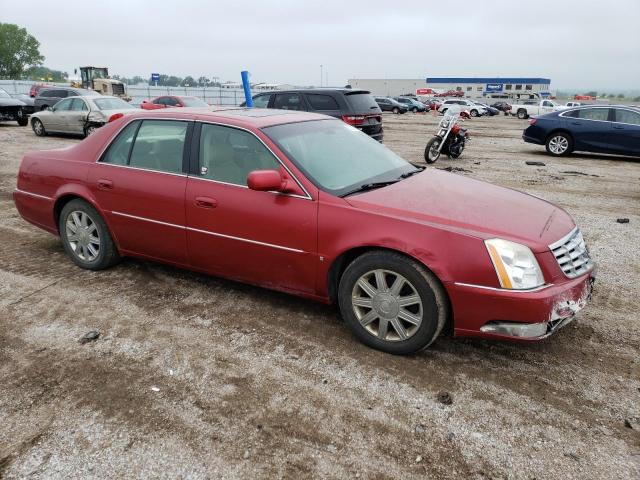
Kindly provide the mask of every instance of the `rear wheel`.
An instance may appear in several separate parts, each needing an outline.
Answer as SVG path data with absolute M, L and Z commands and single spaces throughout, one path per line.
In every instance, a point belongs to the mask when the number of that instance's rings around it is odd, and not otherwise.
M 440 137 L 435 137 L 431 138 L 425 147 L 424 156 L 426 163 L 431 164 L 437 161 L 441 153 L 439 149 L 441 141 Z
M 420 264 L 398 253 L 385 251 L 373 251 L 364 254 L 352 262 L 347 268 L 341 278 L 338 291 L 340 310 L 345 321 L 356 337 L 365 344 L 373 348 L 392 354 L 410 354 L 428 347 L 441 332 L 447 317 L 447 304 L 444 290 L 435 276 Z
M 399 108 L 397 107 L 393 107 L 392 112 L 392 113 L 397 114 L 399 113 Z
M 75 264 L 84 269 L 99 270 L 107 268 L 118 262 L 120 258 L 107 226 L 97 210 L 83 200 L 75 199 L 66 204 L 62 210 L 59 221 L 59 230 L 64 249 Z
M 549 136 L 546 142 L 546 149 L 548 153 L 554 156 L 563 156 L 568 154 L 572 152 L 573 146 L 573 140 L 569 134 L 560 132 Z
M 46 135 L 46 131 L 43 124 L 42 123 L 39 119 L 36 118 L 32 120 L 32 128 L 34 132 L 37 136 L 44 136 Z
M 472 117 L 478 117 L 479 115 L 479 114 L 478 110 L 472 109 L 470 113 Z
M 413 107 L 412 110 L 413 113 L 418 113 L 418 109 L 417 107 Z
M 84 133 L 85 137 L 87 137 L 93 134 L 99 127 L 100 126 L 94 125 L 90 125 L 84 129 Z

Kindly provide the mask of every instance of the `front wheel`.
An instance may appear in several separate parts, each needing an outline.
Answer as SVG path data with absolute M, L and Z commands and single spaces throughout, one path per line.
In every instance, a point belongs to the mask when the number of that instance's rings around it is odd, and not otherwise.
M 528 118 L 528 114 L 526 110 L 524 109 L 519 109 L 517 112 L 517 117 L 520 119 L 524 119 Z
M 441 153 L 440 148 L 441 141 L 442 141 L 440 137 L 435 136 L 428 142 L 425 148 L 424 154 L 424 158 L 427 164 L 431 164 L 437 161 Z
M 399 112 L 399 108 L 397 107 L 393 107 L 392 111 L 394 114 L 398 114 Z
M 479 116 L 479 112 L 477 110 L 473 109 L 470 113 L 472 117 L 477 117 Z
M 44 127 L 44 126 L 40 120 L 36 118 L 32 120 L 32 128 L 34 132 L 37 136 L 44 136 L 46 135 L 46 131 Z
M 382 251 L 371 251 L 360 256 L 349 265 L 340 279 L 338 297 L 341 314 L 348 326 L 359 340 L 370 347 L 392 354 L 411 354 L 426 348 L 437 338 L 445 324 L 447 316 L 447 302 L 443 288 L 435 276 L 419 263 L 396 252 Z
M 546 142 L 546 149 L 548 153 L 554 156 L 562 156 L 567 155 L 572 152 L 573 146 L 573 140 L 568 134 L 560 132 L 550 135 Z
M 59 220 L 59 230 L 64 249 L 74 263 L 83 269 L 98 270 L 108 268 L 119 261 L 119 255 L 106 224 L 96 209 L 83 200 L 75 199 L 66 204 L 63 208 Z
M 413 107 L 412 110 L 413 113 L 418 113 L 418 109 L 417 107 Z

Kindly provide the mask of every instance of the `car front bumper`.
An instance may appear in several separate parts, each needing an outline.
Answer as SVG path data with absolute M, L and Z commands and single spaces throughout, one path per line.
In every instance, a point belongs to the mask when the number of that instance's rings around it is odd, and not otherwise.
M 528 291 L 516 291 L 456 283 L 446 285 L 453 308 L 454 333 L 457 336 L 510 339 L 527 341 L 540 340 L 549 336 L 572 321 L 578 312 L 583 309 L 590 300 L 595 277 L 593 270 L 577 278 L 555 285 L 547 285 Z

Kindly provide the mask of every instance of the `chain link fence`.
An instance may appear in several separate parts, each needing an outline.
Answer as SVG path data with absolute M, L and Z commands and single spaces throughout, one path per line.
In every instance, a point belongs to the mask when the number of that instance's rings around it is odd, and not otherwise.
M 236 106 L 245 101 L 243 89 L 215 87 L 173 87 L 142 85 L 131 85 L 126 87 L 127 94 L 132 98 L 131 104 L 138 105 L 144 100 L 147 100 L 164 95 L 191 96 L 199 98 L 211 105 L 232 106 Z M 7 91 L 10 95 L 23 94 L 28 95 L 32 85 L 42 83 L 38 82 L 17 80 L 0 80 L 0 87 Z M 70 83 L 56 83 L 48 82 L 49 85 L 69 87 Z

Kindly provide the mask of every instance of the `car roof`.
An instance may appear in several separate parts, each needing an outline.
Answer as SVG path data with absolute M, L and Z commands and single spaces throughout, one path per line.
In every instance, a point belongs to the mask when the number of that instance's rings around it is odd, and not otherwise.
M 210 107 L 194 108 L 187 107 L 178 109 L 141 110 L 126 117 L 132 119 L 164 119 L 191 120 L 207 122 L 218 122 L 234 126 L 249 128 L 260 128 L 277 125 L 317 120 L 337 120 L 333 117 L 314 113 L 288 110 L 240 107 Z

